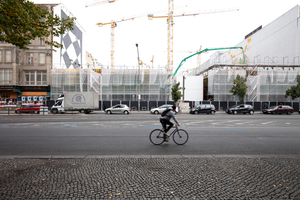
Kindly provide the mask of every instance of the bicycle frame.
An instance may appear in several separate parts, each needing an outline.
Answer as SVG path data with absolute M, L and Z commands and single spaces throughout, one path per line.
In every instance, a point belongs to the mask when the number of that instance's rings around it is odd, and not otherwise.
M 176 130 L 174 130 L 169 134 L 169 138 L 170 137 L 175 133 L 178 131 L 178 126 L 176 123 L 175 126 L 170 129 L 174 128 Z M 161 132 L 164 132 L 164 128 L 163 129 L 162 127 Z

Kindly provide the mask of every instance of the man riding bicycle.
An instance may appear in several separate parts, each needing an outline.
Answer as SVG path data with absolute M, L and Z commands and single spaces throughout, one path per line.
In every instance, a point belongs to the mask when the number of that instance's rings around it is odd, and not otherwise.
M 180 125 L 177 120 L 175 116 L 176 108 L 175 104 L 174 106 L 173 104 L 172 108 L 167 108 L 168 110 L 163 112 L 162 117 L 160 117 L 160 122 L 162 125 L 164 129 L 164 141 L 167 142 L 168 142 L 168 138 L 170 136 L 166 133 L 173 127 L 174 124 L 171 122 L 170 121 L 171 117 L 176 122 L 179 127 Z M 168 127 L 166 126 L 169 125 Z

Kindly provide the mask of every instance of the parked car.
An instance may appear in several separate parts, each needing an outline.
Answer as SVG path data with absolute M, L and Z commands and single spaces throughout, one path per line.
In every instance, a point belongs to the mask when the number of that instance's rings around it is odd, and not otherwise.
M 214 105 L 208 104 L 201 104 L 203 105 L 198 105 L 190 110 L 190 113 L 193 114 L 205 113 L 210 114 L 215 114 L 216 110 Z
M 162 113 L 165 109 L 173 106 L 174 105 L 167 104 L 165 105 L 159 106 L 158 108 L 154 108 L 150 110 L 150 113 L 153 114 L 158 114 Z M 178 107 L 176 107 L 176 112 L 175 115 L 178 111 Z
M 129 107 L 127 105 L 123 104 L 118 104 L 109 108 L 105 109 L 106 114 L 115 114 L 117 113 L 130 114 L 130 110 L 131 111 Z
M 271 106 L 270 108 L 266 109 L 263 110 L 263 113 L 266 114 L 283 114 L 285 113 L 289 115 L 293 113 L 294 112 L 294 108 L 290 107 L 292 106 L 284 105 L 281 105 L 277 106 Z
M 42 105 L 22 105 L 21 107 L 17 108 L 16 107 L 15 113 L 19 114 L 22 113 L 30 113 L 39 114 L 40 110 L 40 106 Z
M 254 115 L 254 109 L 252 105 L 242 104 L 238 105 L 235 105 L 231 107 L 226 109 L 226 113 L 231 114 L 243 113 L 244 114 L 248 113 L 252 115 L 253 113 Z

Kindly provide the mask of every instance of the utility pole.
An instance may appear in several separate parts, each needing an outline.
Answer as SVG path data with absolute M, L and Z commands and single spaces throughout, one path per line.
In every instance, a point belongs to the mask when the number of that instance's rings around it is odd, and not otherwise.
M 140 101 L 141 97 L 140 92 L 140 62 L 139 55 L 138 44 L 136 43 L 138 58 L 138 112 L 140 112 Z

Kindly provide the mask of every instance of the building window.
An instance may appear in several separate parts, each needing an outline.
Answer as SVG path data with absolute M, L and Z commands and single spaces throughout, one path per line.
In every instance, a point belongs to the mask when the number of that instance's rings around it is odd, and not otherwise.
M 27 53 L 27 64 L 33 64 L 33 53 Z
M 6 51 L 6 57 L 5 62 L 9 63 L 13 61 L 12 60 L 11 57 L 12 59 L 11 55 L 11 51 Z
M 0 64 L 2 61 L 2 51 L 0 51 Z
M 3 85 L 12 84 L 12 69 L 0 69 L 0 85 Z
M 39 64 L 40 64 L 44 65 L 45 63 L 45 53 L 40 53 L 39 56 Z
M 40 38 L 40 45 L 44 46 L 45 45 L 45 41 L 42 40 L 42 38 Z
M 46 71 L 39 70 L 35 71 L 33 70 L 29 70 L 31 71 L 25 71 L 25 85 L 47 85 L 47 75 Z

